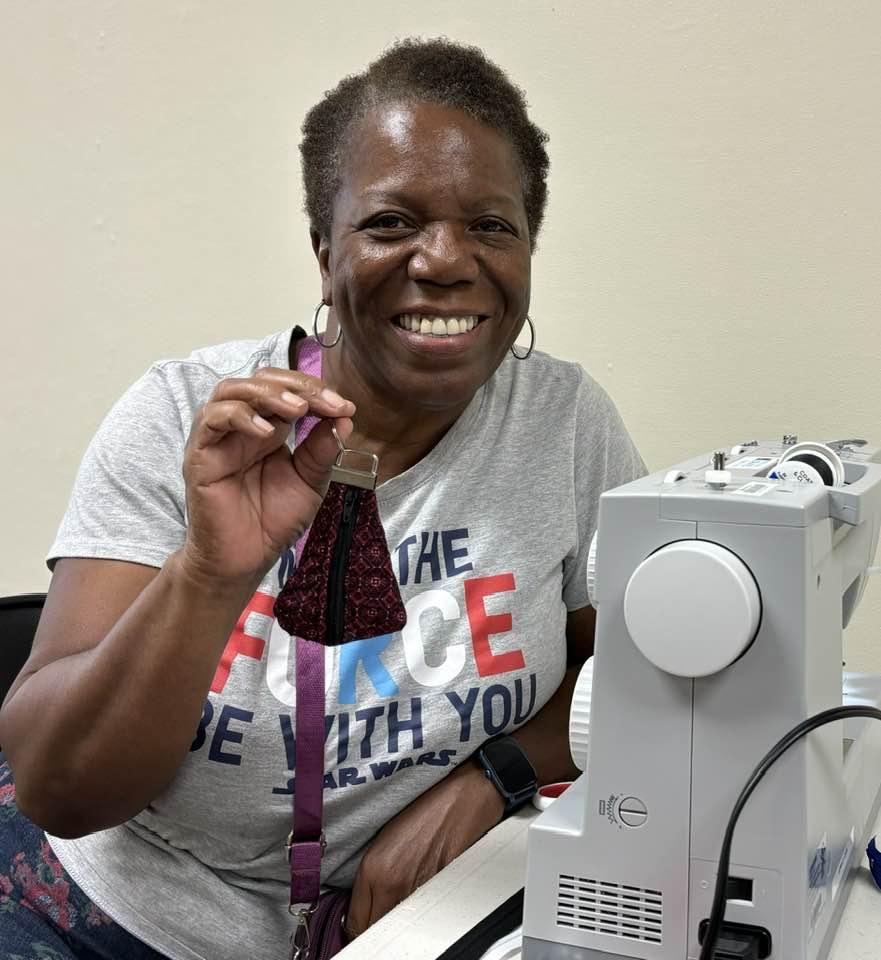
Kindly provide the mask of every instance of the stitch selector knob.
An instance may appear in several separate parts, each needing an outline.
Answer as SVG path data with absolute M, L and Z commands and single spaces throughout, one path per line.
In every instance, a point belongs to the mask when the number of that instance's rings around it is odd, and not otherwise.
M 619 820 L 626 826 L 631 827 L 639 827 L 644 825 L 648 818 L 648 811 L 645 804 L 640 798 L 632 797 L 627 797 L 620 801 L 617 812 Z

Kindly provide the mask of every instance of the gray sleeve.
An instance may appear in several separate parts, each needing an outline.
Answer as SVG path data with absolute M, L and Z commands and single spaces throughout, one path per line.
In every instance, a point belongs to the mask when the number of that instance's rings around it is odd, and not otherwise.
M 181 413 L 161 367 L 156 365 L 134 384 L 111 409 L 93 438 L 80 465 L 69 504 L 46 561 L 51 569 L 58 558 L 69 557 L 116 559 L 160 567 L 171 553 L 182 545 L 185 535 L 185 490 L 182 474 L 183 452 L 189 425 L 182 422 Z
M 574 486 L 577 532 L 575 547 L 563 561 L 563 599 L 570 612 L 588 605 L 586 578 L 589 547 L 597 525 L 600 494 L 645 475 L 647 470 L 613 402 L 601 386 L 584 374 L 577 391 L 574 439 Z

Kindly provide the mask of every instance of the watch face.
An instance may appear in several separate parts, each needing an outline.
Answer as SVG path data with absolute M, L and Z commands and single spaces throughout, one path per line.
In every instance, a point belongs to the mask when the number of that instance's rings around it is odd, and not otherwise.
M 535 783 L 535 772 L 519 745 L 511 737 L 486 744 L 484 751 L 495 772 L 506 789 L 512 793 L 527 788 Z

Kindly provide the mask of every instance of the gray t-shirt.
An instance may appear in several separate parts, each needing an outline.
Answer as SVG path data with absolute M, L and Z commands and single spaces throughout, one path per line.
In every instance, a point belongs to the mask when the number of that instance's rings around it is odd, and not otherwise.
M 643 474 L 644 466 L 608 396 L 580 367 L 536 352 L 524 363 L 508 357 L 428 457 L 377 488 L 377 498 L 409 622 L 401 633 L 327 648 L 325 821 L 328 844 L 322 882 L 350 886 L 367 843 L 386 822 L 473 753 L 484 740 L 531 719 L 560 685 L 566 665 L 566 612 L 586 606 L 586 562 L 601 492 Z M 169 788 L 129 823 L 76 840 L 49 838 L 56 854 L 77 883 L 117 922 L 173 960 L 282 960 L 291 927 L 284 842 L 291 825 L 294 766 L 294 646 L 272 617 L 272 603 L 294 562 L 289 552 L 270 570 L 235 628 L 217 670 L 190 753 Z M 230 343 L 197 351 L 189 359 L 158 362 L 113 407 L 84 456 L 70 504 L 49 557 L 110 557 L 159 567 L 185 540 L 185 493 L 181 470 L 184 445 L 195 413 L 223 377 L 248 377 L 263 366 L 288 367 L 289 330 L 258 341 Z

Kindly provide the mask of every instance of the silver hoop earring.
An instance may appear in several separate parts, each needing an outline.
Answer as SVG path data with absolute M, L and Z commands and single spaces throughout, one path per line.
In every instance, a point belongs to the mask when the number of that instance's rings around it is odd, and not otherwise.
M 513 343 L 510 349 L 515 358 L 519 360 L 526 360 L 532 354 L 535 344 L 535 339 L 536 337 L 534 324 L 530 317 L 527 315 L 525 319 L 529 325 L 531 338 L 529 348 L 525 354 L 518 354 Z
M 323 306 L 330 306 L 322 299 L 315 309 L 313 320 L 313 334 L 320 347 L 327 349 L 334 347 L 340 340 L 342 336 L 342 328 L 339 327 L 336 339 L 331 343 L 327 343 L 323 342 L 318 333 L 317 327 L 318 317 Z

